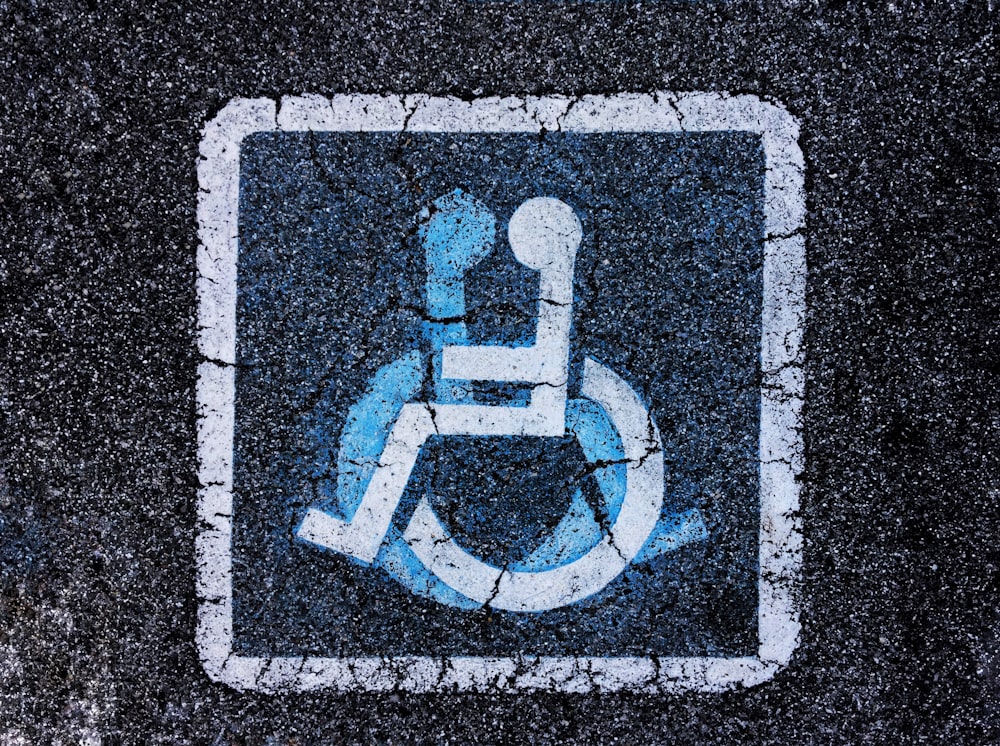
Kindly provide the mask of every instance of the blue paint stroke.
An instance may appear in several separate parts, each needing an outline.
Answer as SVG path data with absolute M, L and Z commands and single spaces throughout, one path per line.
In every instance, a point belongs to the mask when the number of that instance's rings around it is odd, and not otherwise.
M 425 250 L 427 272 L 426 285 L 426 312 L 430 320 L 424 323 L 424 332 L 432 350 L 436 401 L 440 403 L 459 403 L 471 400 L 472 388 L 469 382 L 442 379 L 441 352 L 445 345 L 462 345 L 467 343 L 465 288 L 464 278 L 467 272 L 492 252 L 496 241 L 496 219 L 485 206 L 459 188 L 433 201 L 431 209 L 425 213 L 418 233 Z

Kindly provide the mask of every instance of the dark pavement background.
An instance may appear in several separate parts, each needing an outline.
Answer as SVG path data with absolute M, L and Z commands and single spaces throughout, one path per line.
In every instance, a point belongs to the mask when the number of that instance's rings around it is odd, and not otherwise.
M 1000 237 L 1000 84 L 996 44 L 999 13 L 983 2 L 954 3 L 484 2 L 442 1 L 389 4 L 202 3 L 180 10 L 167 3 L 0 3 L 0 744 L 128 744 L 495 743 L 1000 743 L 1000 466 L 998 462 L 1000 341 L 997 242 Z M 454 95 L 573 94 L 655 90 L 748 92 L 781 102 L 800 120 L 806 161 L 808 293 L 801 643 L 789 667 L 764 686 L 718 695 L 545 694 L 449 695 L 242 694 L 208 681 L 198 662 L 194 641 L 195 405 L 196 158 L 201 128 L 230 98 L 352 92 Z

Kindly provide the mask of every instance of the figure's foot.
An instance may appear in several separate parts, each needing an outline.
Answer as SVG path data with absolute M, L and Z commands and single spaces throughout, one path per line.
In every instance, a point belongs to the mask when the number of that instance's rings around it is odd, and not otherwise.
M 359 531 L 357 524 L 340 520 L 318 509 L 309 509 L 302 523 L 296 532 L 296 536 L 301 539 L 333 551 L 350 556 L 367 564 L 371 564 L 376 559 L 383 536 L 373 536 L 370 531 Z

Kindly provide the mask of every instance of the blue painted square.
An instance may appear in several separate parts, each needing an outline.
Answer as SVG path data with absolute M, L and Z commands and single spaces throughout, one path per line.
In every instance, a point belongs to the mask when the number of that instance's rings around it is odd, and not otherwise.
M 761 299 L 762 295 L 764 157 L 759 136 L 747 132 L 477 134 L 264 132 L 245 138 L 241 151 L 232 555 L 234 650 L 256 656 L 452 655 L 737 656 L 756 652 Z M 537 275 L 516 262 L 506 241 L 506 223 L 519 205 L 536 196 L 556 197 L 572 207 L 583 227 L 574 273 L 570 389 L 579 388 L 583 357 L 599 360 L 638 393 L 659 428 L 665 454 L 664 514 L 700 514 L 708 537 L 632 564 L 603 590 L 576 603 L 542 612 L 511 612 L 414 593 L 379 566 L 371 567 L 303 541 L 295 535 L 307 508 L 329 506 L 336 496 L 338 446 L 353 407 L 372 393 L 378 372 L 409 355 L 428 361 L 426 271 L 420 216 L 457 188 L 493 213 L 499 226 L 494 251 L 465 277 L 468 337 L 475 344 L 529 345 L 539 304 Z M 393 523 L 401 530 L 420 498 L 426 498 L 460 544 L 482 559 L 502 566 L 530 555 L 573 506 L 575 489 L 591 502 L 600 489 L 575 439 L 448 437 L 432 437 L 421 454 Z M 475 399 L 482 403 L 518 401 L 524 387 L 476 385 Z M 433 370 L 415 384 L 429 397 Z

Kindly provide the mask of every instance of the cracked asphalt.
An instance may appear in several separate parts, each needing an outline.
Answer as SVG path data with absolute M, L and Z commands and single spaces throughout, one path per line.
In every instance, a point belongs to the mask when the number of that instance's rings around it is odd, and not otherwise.
M 997 244 L 1000 233 L 1000 78 L 997 60 L 998 12 L 986 2 L 520 2 L 440 0 L 421 3 L 203 3 L 198 5 L 0 2 L 0 744 L 652 743 L 1000 743 L 1000 513 Z M 209 678 L 199 657 L 197 374 L 199 146 L 204 128 L 233 99 L 352 93 L 451 96 L 466 102 L 489 96 L 569 96 L 660 91 L 731 92 L 780 103 L 798 121 L 805 166 L 806 297 L 800 522 L 803 539 L 798 643 L 787 666 L 765 683 L 720 693 L 534 690 L 474 693 L 240 691 Z M 477 616 L 446 629 L 430 615 L 385 646 L 416 602 L 400 593 L 376 615 L 364 604 L 342 619 L 311 606 L 304 615 L 275 600 L 299 575 L 259 560 L 252 536 L 288 535 L 287 516 L 258 498 L 271 488 L 263 483 L 244 502 L 261 521 L 247 529 L 233 588 L 246 590 L 236 616 L 238 649 L 269 655 L 357 651 L 385 654 L 535 651 L 568 654 L 752 649 L 754 596 L 738 578 L 747 521 L 710 491 L 687 496 L 718 526 L 732 526 L 729 557 L 690 586 L 668 583 L 665 598 L 644 608 L 645 591 L 589 617 L 517 626 Z M 411 217 L 446 190 L 448 160 L 413 135 L 393 212 L 371 200 L 357 226 L 395 226 L 408 241 L 382 269 L 343 252 L 345 329 L 309 314 L 308 266 L 296 263 L 286 276 L 290 315 L 301 305 L 307 335 L 358 334 L 351 376 L 311 400 L 346 409 L 376 368 L 419 343 L 422 301 L 400 277 L 419 275 L 421 258 Z M 656 393 L 656 350 L 631 348 L 596 320 L 631 317 L 638 337 L 658 321 L 638 303 L 626 313 L 587 288 L 652 288 L 652 305 L 666 308 L 693 276 L 650 266 L 654 279 L 599 262 L 597 248 L 583 244 L 577 340 L 632 376 L 664 423 L 685 403 Z M 372 153 L 318 134 L 300 147 L 259 137 L 254 194 L 311 212 L 275 174 L 292 162 L 319 187 L 354 162 L 361 197 Z M 548 489 L 511 469 L 481 483 L 510 542 L 470 529 L 466 540 L 501 564 L 551 526 L 532 499 L 504 506 L 511 479 L 529 496 Z M 493 257 L 468 279 L 470 298 L 486 298 L 496 281 L 515 290 L 512 301 L 480 303 L 469 318 L 476 335 L 523 334 L 525 277 Z M 692 340 L 656 328 L 703 377 L 740 368 L 739 337 Z M 441 454 L 418 478 L 430 486 L 457 482 L 495 443 Z M 301 436 L 259 395 L 244 422 L 245 443 Z M 287 371 L 316 372 L 302 359 L 296 365 L 238 368 L 252 385 L 303 395 Z M 594 464 L 569 444 L 543 456 L 525 446 L 514 464 L 550 459 L 569 482 Z M 261 350 L 276 344 L 271 296 L 241 300 Z M 565 161 L 608 180 L 620 162 L 607 153 L 569 149 Z M 488 169 L 476 192 L 506 216 L 524 196 L 515 186 L 491 190 Z M 727 600 L 725 614 L 684 615 L 677 601 L 710 591 Z M 281 479 L 324 480 L 301 472 L 291 447 L 246 452 L 287 467 Z M 739 401 L 714 402 L 702 386 L 686 408 L 739 418 Z M 512 169 L 523 160 L 513 140 L 475 154 Z M 718 297 L 736 319 L 754 309 L 736 281 Z M 381 593 L 359 573 L 339 594 L 351 604 Z M 734 475 L 739 428 L 708 472 Z M 438 507 L 460 527 L 482 493 Z M 374 285 L 392 301 L 386 313 L 347 291 Z M 336 558 L 317 559 L 299 548 L 312 578 L 331 576 Z M 279 287 L 263 249 L 254 271 L 264 287 Z M 673 306 L 679 320 L 705 312 L 689 297 Z M 404 193 L 416 174 L 438 186 L 426 195 Z M 362 341 L 380 328 L 393 341 L 378 349 Z M 381 631 L 355 632 L 365 613 L 380 620 Z M 280 229 L 262 219 L 255 229 L 263 237 Z M 544 134 L 555 153 L 567 133 Z M 705 569 L 692 550 L 681 565 Z M 664 215 L 664 234 L 684 222 Z M 711 161 L 707 144 L 689 162 Z M 580 197 L 592 215 L 600 199 Z M 723 145 L 730 168 L 737 145 Z M 639 169 L 639 187 L 655 179 Z

